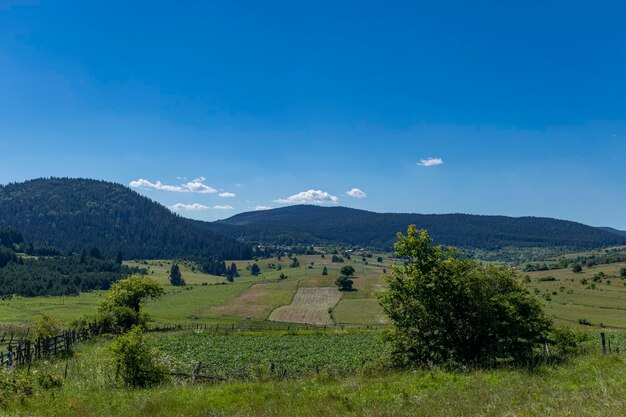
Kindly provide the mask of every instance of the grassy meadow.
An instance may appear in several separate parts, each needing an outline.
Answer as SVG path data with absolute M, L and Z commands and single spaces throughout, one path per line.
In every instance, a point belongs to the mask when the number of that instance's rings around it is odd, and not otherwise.
M 12 396 L 1 400 L 0 415 L 15 416 L 75 416 L 85 417 L 108 416 L 321 416 L 529 416 L 617 416 L 626 413 L 626 355 L 600 355 L 597 350 L 572 358 L 561 365 L 545 365 L 532 369 L 505 369 L 477 370 L 458 373 L 441 370 L 394 371 L 364 366 L 349 360 L 372 350 L 373 339 L 365 332 L 360 339 L 331 334 L 320 336 L 313 342 L 304 344 L 298 338 L 317 337 L 313 335 L 275 336 L 272 340 L 266 335 L 221 336 L 189 333 L 185 334 L 155 335 L 162 351 L 178 358 L 184 363 L 191 363 L 197 359 L 207 361 L 209 369 L 236 368 L 244 358 L 259 364 L 258 371 L 249 373 L 245 379 L 235 379 L 224 382 L 192 384 L 188 379 L 175 379 L 163 385 L 147 389 L 130 389 L 115 383 L 115 365 L 108 358 L 108 340 L 103 338 L 79 345 L 73 357 L 37 364 L 31 372 L 35 375 L 51 375 L 62 382 L 62 386 L 49 389 L 38 388 L 29 396 Z M 290 372 L 285 379 L 267 373 L 266 358 L 286 350 L 285 360 L 296 369 L 312 369 L 316 358 L 326 360 L 330 367 L 295 380 Z M 330 350 L 331 358 L 322 358 L 324 352 L 341 340 L 340 350 Z M 302 347 L 308 345 L 315 346 L 310 358 L 304 357 Z M 245 346 L 246 358 L 237 357 L 241 346 Z M 232 356 L 226 361 L 220 361 L 221 355 Z M 347 374 L 335 371 L 342 368 L 351 371 Z M 270 356 L 263 356 L 262 351 L 268 351 Z
M 258 276 L 252 276 L 247 268 L 255 261 L 236 261 L 240 275 L 230 284 L 225 278 L 202 273 L 189 262 L 178 262 L 187 285 L 183 287 L 172 286 L 169 282 L 169 271 L 173 260 L 127 261 L 127 265 L 147 268 L 149 276 L 163 284 L 167 295 L 156 301 L 149 301 L 145 306 L 145 310 L 156 323 L 184 323 L 231 324 L 247 319 L 259 321 L 270 319 L 275 310 L 291 304 L 299 288 L 314 292 L 319 288 L 329 288 L 333 293 L 333 303 L 329 304 L 318 297 L 308 297 L 310 304 L 297 301 L 296 315 L 316 318 L 313 322 L 329 324 L 380 324 L 380 308 L 376 301 L 376 291 L 382 284 L 380 277 L 383 267 L 379 265 L 365 265 L 362 260 L 333 263 L 318 255 L 298 256 L 300 268 L 289 268 L 291 260 L 285 257 L 281 259 L 262 259 L 256 262 L 263 272 Z M 104 291 L 96 291 L 73 297 L 18 297 L 0 301 L 0 323 L 31 323 L 37 320 L 41 313 L 49 314 L 62 321 L 68 323 L 80 316 L 94 312 L 97 302 L 105 295 Z M 344 265 L 351 265 L 355 267 L 354 291 L 341 293 L 336 288 L 334 281 L 339 275 L 339 269 Z M 307 322 L 290 314 L 288 307 L 287 312 L 279 311 L 277 321 Z M 328 269 L 328 275 L 321 274 L 324 267 Z M 280 279 L 281 273 L 286 275 L 286 279 Z M 332 315 L 328 311 L 329 307 L 333 308 Z
M 163 284 L 167 294 L 160 300 L 147 302 L 145 309 L 156 323 L 234 324 L 244 320 L 334 324 L 351 326 L 382 325 L 387 322 L 375 297 L 384 285 L 381 275 L 394 261 L 384 254 L 382 263 L 376 262 L 377 255 L 365 260 L 356 255 L 342 263 L 332 263 L 329 256 L 311 255 L 298 256 L 300 267 L 290 268 L 290 258 L 257 260 L 262 272 L 260 276 L 252 276 L 248 269 L 255 261 L 236 261 L 240 275 L 233 283 L 228 283 L 225 278 L 202 273 L 190 262 L 178 261 L 187 287 L 174 287 L 169 284 L 169 271 L 173 260 L 126 261 L 127 265 L 147 268 L 149 275 Z M 556 270 L 521 273 L 520 277 L 530 291 L 544 303 L 547 313 L 560 325 L 584 329 L 626 330 L 626 281 L 618 277 L 620 268 L 625 267 L 625 262 L 583 268 L 582 273 L 575 273 L 569 268 Z M 80 316 L 94 312 L 96 304 L 105 295 L 101 290 L 72 297 L 18 297 L 0 301 L 0 323 L 27 325 L 37 320 L 42 312 L 67 323 Z M 354 292 L 336 292 L 334 281 L 339 275 L 339 269 L 346 264 L 355 267 Z M 595 276 L 602 272 L 606 276 L 601 280 L 593 281 Z M 324 267 L 328 269 L 328 275 L 321 274 Z M 281 274 L 287 275 L 285 279 L 280 279 Z M 531 282 L 522 278 L 527 275 Z
M 354 256 L 343 263 L 332 263 L 329 256 L 298 256 L 300 267 L 290 268 L 290 258 L 258 260 L 263 274 L 253 277 L 248 270 L 253 261 L 237 261 L 240 276 L 230 283 L 223 278 L 201 273 L 191 263 L 178 262 L 187 287 L 173 287 L 168 280 L 172 260 L 128 261 L 128 265 L 147 267 L 149 275 L 165 285 L 166 296 L 146 304 L 145 309 L 157 323 L 237 324 L 246 321 L 268 321 L 283 325 L 295 322 L 345 325 L 345 331 L 280 331 L 219 333 L 198 331 L 151 333 L 149 337 L 160 350 L 160 357 L 170 370 L 188 375 L 199 360 L 203 364 L 201 373 L 212 376 L 216 381 L 192 384 L 188 377 L 175 377 L 151 389 L 128 389 L 115 380 L 115 364 L 110 360 L 109 339 L 104 336 L 77 346 L 72 356 L 36 363 L 31 371 L 34 378 L 49 374 L 62 385 L 48 389 L 36 388 L 31 394 L 0 398 L 0 415 L 15 416 L 274 416 L 336 416 L 343 415 L 366 416 L 475 416 L 612 416 L 626 414 L 626 355 L 618 354 L 600 355 L 598 331 L 606 330 L 613 346 L 626 346 L 626 287 L 617 275 L 623 264 L 595 266 L 576 274 L 569 269 L 522 273 L 519 280 L 540 299 L 557 324 L 583 329 L 594 335 L 589 351 L 559 364 L 546 364 L 530 369 L 510 368 L 456 372 L 442 370 L 392 371 L 380 360 L 385 350 L 380 331 L 354 328 L 387 323 L 375 296 L 384 286 L 381 276 L 393 261 L 386 254 L 382 263 Z M 104 292 L 98 291 L 73 297 L 21 297 L 0 301 L 0 321 L 5 326 L 27 326 L 45 312 L 67 323 L 81 315 L 93 313 Z M 340 293 L 333 284 L 344 264 L 355 267 L 354 291 Z M 602 271 L 604 278 L 593 280 Z M 325 266 L 329 275 L 321 274 Z
M 611 264 L 586 267 L 579 273 L 574 273 L 571 268 L 523 273 L 531 278 L 531 282 L 527 284 L 530 290 L 542 300 L 546 308 L 546 312 L 554 319 L 557 324 L 582 328 L 587 327 L 626 330 L 626 280 L 619 277 L 619 269 L 626 267 L 624 263 Z M 594 282 L 594 277 L 602 272 L 607 277 Z M 582 319 L 590 324 L 585 325 L 579 324 Z

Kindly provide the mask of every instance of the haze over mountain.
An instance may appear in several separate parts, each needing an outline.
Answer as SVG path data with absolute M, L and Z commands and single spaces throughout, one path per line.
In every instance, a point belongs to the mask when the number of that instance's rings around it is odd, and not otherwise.
M 597 228 L 574 222 L 540 217 L 515 217 L 459 214 L 434 214 L 378 213 L 342 207 L 324 207 L 305 205 L 238 214 L 228 219 L 208 224 L 209 228 L 237 239 L 265 243 L 279 242 L 284 238 L 296 240 L 299 234 L 306 236 L 305 240 L 313 237 L 318 242 L 330 242 L 388 249 L 392 247 L 396 232 L 405 230 L 410 223 L 427 230 L 437 243 L 467 248 L 496 249 L 508 246 L 525 247 L 545 247 L 564 246 L 574 248 L 590 248 L 613 245 L 626 244 L 626 237 Z M 270 231 L 280 228 L 281 234 L 274 237 Z
M 246 259 L 251 257 L 251 247 L 198 226 L 192 221 L 176 215 L 165 207 L 119 184 L 89 179 L 49 178 L 9 184 L 0 187 L 0 225 L 13 227 L 21 232 L 27 241 L 40 244 L 49 244 L 65 251 L 78 251 L 91 246 L 96 246 L 105 253 L 113 256 L 120 249 L 125 258 L 199 258 Z

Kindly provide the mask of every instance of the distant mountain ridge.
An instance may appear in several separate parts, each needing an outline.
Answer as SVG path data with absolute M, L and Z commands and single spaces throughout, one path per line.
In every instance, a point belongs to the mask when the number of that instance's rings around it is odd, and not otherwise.
M 600 229 L 605 231 L 623 236 L 626 236 L 626 231 L 620 230 L 610 227 L 597 227 Z
M 50 245 L 65 251 L 78 251 L 90 246 L 96 246 L 109 256 L 121 250 L 125 258 L 188 258 L 251 259 L 253 244 L 336 244 L 391 249 L 397 232 L 406 230 L 409 223 L 427 229 L 437 243 L 468 249 L 492 250 L 507 247 L 564 247 L 585 249 L 626 244 L 626 237 L 614 230 L 608 231 L 574 222 L 540 217 L 518 217 L 447 214 L 378 213 L 343 207 L 295 206 L 243 213 L 218 222 L 205 222 L 182 218 L 163 206 L 120 184 L 89 179 L 46 178 L 0 186 L 0 226 L 11 226 L 21 232 L 27 241 L 43 245 Z
M 120 184 L 90 179 L 42 178 L 19 183 L 0 185 L 0 226 L 10 226 L 21 232 L 27 241 L 45 245 L 49 244 L 65 251 L 79 251 L 87 247 L 95 246 L 108 255 L 115 255 L 120 249 L 125 258 L 192 258 L 251 259 L 252 247 L 201 227 L 191 220 L 180 217 L 161 205 Z
M 437 243 L 473 249 L 497 249 L 510 246 L 523 247 L 551 247 L 592 248 L 626 244 L 626 237 L 576 222 L 540 217 L 517 217 L 453 214 L 378 213 L 343 207 L 326 207 L 301 205 L 260 211 L 242 213 L 221 221 L 205 224 L 209 229 L 240 240 L 262 243 L 279 243 L 283 240 L 297 240 L 299 234 L 314 238 L 309 243 L 317 242 L 346 244 L 388 249 L 392 247 L 396 232 L 405 231 L 409 223 L 428 230 Z M 274 229 L 280 229 L 283 238 L 277 238 L 269 232 Z

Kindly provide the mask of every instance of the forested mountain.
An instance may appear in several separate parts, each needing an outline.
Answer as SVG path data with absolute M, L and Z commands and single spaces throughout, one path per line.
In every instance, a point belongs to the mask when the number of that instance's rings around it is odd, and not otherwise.
M 536 217 L 522 217 L 490 216 L 459 214 L 427 215 L 423 214 L 377 213 L 342 207 L 293 206 L 276 209 L 243 213 L 215 223 L 208 223 L 207 227 L 232 237 L 251 242 L 268 243 L 283 243 L 268 231 L 279 227 L 285 239 L 291 239 L 301 233 L 314 237 L 316 242 L 337 243 L 389 249 L 392 245 L 397 231 L 405 231 L 409 223 L 428 230 L 437 243 L 475 249 L 497 249 L 508 246 L 523 247 L 551 247 L 590 248 L 626 244 L 626 237 L 575 222 Z
M 626 231 L 622 230 L 620 230 L 610 227 L 599 227 L 599 229 L 612 233 L 617 234 L 622 236 L 626 236 Z
M 137 258 L 249 259 L 252 255 L 251 247 L 198 226 L 195 222 L 174 214 L 165 207 L 119 184 L 88 179 L 48 178 L 0 186 L 0 225 L 13 227 L 23 234 L 26 241 L 41 245 L 51 245 L 63 251 L 79 251 L 85 248 L 95 246 L 108 256 L 114 256 L 120 250 L 126 259 Z
M 244 242 L 252 244 L 266 244 L 291 246 L 298 245 L 307 245 L 325 242 L 327 241 L 313 234 L 294 226 L 280 226 L 268 224 L 256 224 L 236 225 L 228 224 L 223 221 L 211 222 L 196 221 L 199 226 L 203 227 L 225 236 Z
M 404 231 L 410 223 L 426 229 L 438 243 L 469 249 L 495 250 L 505 247 L 565 247 L 580 249 L 626 244 L 626 236 L 573 222 L 547 218 L 491 216 L 456 214 L 434 215 L 391 213 L 378 213 L 341 207 L 295 206 L 240 214 L 219 222 L 202 222 L 182 218 L 161 205 L 119 184 L 87 179 L 49 178 L 0 186 L 0 226 L 11 226 L 23 233 L 25 241 L 36 244 L 23 249 L 37 255 L 54 255 L 54 250 L 78 252 L 85 248 L 96 246 L 107 256 L 115 256 L 120 250 L 126 258 L 183 258 L 199 260 L 222 259 L 249 259 L 252 255 L 251 243 L 291 245 L 323 243 L 332 243 L 391 249 L 397 231 Z M 0 245 L 22 238 L 9 229 L 0 228 Z

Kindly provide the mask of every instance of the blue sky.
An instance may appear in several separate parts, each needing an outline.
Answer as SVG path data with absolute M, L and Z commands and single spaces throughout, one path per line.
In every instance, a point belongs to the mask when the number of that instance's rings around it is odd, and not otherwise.
M 297 202 L 313 202 L 392 212 L 503 214 L 549 216 L 626 229 L 626 29 L 622 21 L 626 7 L 619 2 L 359 2 L 291 1 L 85 2 L 0 0 L 0 184 L 44 176 L 89 177 L 136 185 L 135 189 L 189 217 L 212 220 L 261 207 L 278 207 Z

